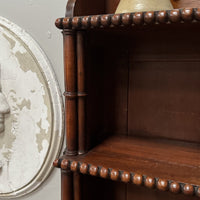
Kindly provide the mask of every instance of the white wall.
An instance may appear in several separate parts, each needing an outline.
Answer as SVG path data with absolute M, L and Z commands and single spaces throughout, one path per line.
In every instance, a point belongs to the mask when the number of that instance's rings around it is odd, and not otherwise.
M 67 0 L 0 0 L 0 15 L 6 18 L 19 26 L 27 31 L 39 44 L 46 54 L 52 64 L 56 74 L 61 87 L 61 90 L 64 91 L 63 69 L 62 42 L 62 36 L 59 30 L 55 27 L 54 23 L 56 18 L 64 16 L 66 4 Z M 60 200 L 60 169 L 54 169 L 53 172 L 48 179 L 44 182 L 42 186 L 34 192 L 22 198 L 18 198 L 21 200 Z

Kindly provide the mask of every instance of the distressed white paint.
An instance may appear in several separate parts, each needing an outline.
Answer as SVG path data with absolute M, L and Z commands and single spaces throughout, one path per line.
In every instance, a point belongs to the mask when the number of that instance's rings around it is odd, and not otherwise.
M 6 98 L 10 109 L 10 113 L 5 115 L 5 131 L 0 134 L 0 161 L 3 165 L 0 169 L 0 197 L 9 198 L 23 195 L 33 190 L 41 184 L 51 171 L 52 167 L 52 163 L 56 156 L 59 152 L 61 145 L 63 133 L 63 117 L 62 102 L 59 89 L 53 73 L 47 60 L 41 50 L 31 37 L 23 30 L 3 18 L 0 18 L 0 46 L 1 82 L 1 89 Z

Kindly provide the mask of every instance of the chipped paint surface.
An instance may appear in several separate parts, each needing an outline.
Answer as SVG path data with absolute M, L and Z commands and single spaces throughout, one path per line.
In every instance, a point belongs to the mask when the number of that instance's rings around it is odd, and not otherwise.
M 0 25 L 0 45 L 1 85 L 1 89 L 6 98 L 10 108 L 10 113 L 5 114 L 5 128 L 4 132 L 0 133 L 0 162 L 2 167 L 0 169 L 0 195 L 13 194 L 27 186 L 30 182 L 34 182 L 34 179 L 41 170 L 48 156 L 47 154 L 52 151 L 50 148 L 60 147 L 54 150 L 58 152 L 60 148 L 62 127 L 62 113 L 58 113 L 58 120 L 61 120 L 61 123 L 55 122 L 53 115 L 55 111 L 53 110 L 56 106 L 60 106 L 59 110 L 62 112 L 60 108 L 62 107 L 59 101 L 55 103 L 50 92 L 49 83 L 53 80 L 48 80 L 41 71 L 40 66 L 43 60 L 37 60 L 36 58 L 24 42 L 14 33 L 7 28 Z M 51 135 L 56 133 L 60 142 L 52 147 L 52 140 L 56 137 Z M 55 124 L 61 127 L 54 128 Z M 26 33 L 25 36 L 27 38 Z

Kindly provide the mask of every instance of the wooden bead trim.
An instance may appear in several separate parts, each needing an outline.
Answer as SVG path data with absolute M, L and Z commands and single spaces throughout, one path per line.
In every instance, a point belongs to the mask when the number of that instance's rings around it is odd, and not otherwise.
M 105 178 L 110 179 L 116 181 L 121 181 L 125 183 L 132 183 L 136 185 L 142 186 L 142 185 L 147 187 L 151 189 L 156 188 L 159 190 L 164 191 L 169 191 L 173 193 L 182 193 L 186 195 L 193 195 L 200 196 L 200 187 L 188 184 L 177 182 L 171 180 L 167 180 L 148 176 L 125 171 L 108 168 L 103 167 L 99 166 L 95 166 L 90 164 L 78 162 L 79 161 L 73 161 L 65 159 L 58 159 L 53 162 L 54 167 L 60 168 L 63 170 L 70 170 L 74 172 L 78 172 L 84 174 L 88 174 L 92 176 L 98 176 L 102 178 Z
M 60 29 L 83 29 L 96 28 L 113 27 L 122 26 L 155 24 L 170 23 L 196 22 L 200 20 L 200 8 L 186 8 L 182 9 L 177 9 L 165 11 L 161 11 L 139 12 L 134 13 L 116 14 L 97 15 L 89 16 L 84 16 L 69 18 L 60 18 L 56 20 L 55 25 Z

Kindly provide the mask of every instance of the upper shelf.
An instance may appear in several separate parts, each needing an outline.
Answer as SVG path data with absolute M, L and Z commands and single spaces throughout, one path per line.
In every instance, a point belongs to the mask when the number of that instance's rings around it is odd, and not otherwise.
M 181 9 L 176 9 L 165 11 L 161 11 L 139 12 L 134 13 L 114 14 L 94 15 L 84 16 L 68 17 L 62 18 L 58 18 L 55 23 L 58 28 L 61 29 L 80 29 L 78 30 L 84 29 L 101 28 L 110 27 L 129 26 L 153 24 L 158 24 L 181 23 L 190 23 L 199 22 L 200 20 L 200 8 L 185 8 Z
M 131 182 L 138 185 L 144 185 L 150 188 L 156 187 L 160 190 L 166 191 L 169 190 L 174 193 L 183 192 L 184 194 L 191 195 L 195 194 L 200 197 L 200 144 L 191 143 L 168 140 L 119 136 L 115 136 L 106 140 L 86 154 L 73 157 L 64 157 L 54 163 L 55 166 L 67 170 L 78 171 L 84 174 L 89 174 L 93 176 L 99 176 L 103 178 L 108 178 L 114 180 L 119 180 L 123 182 Z

